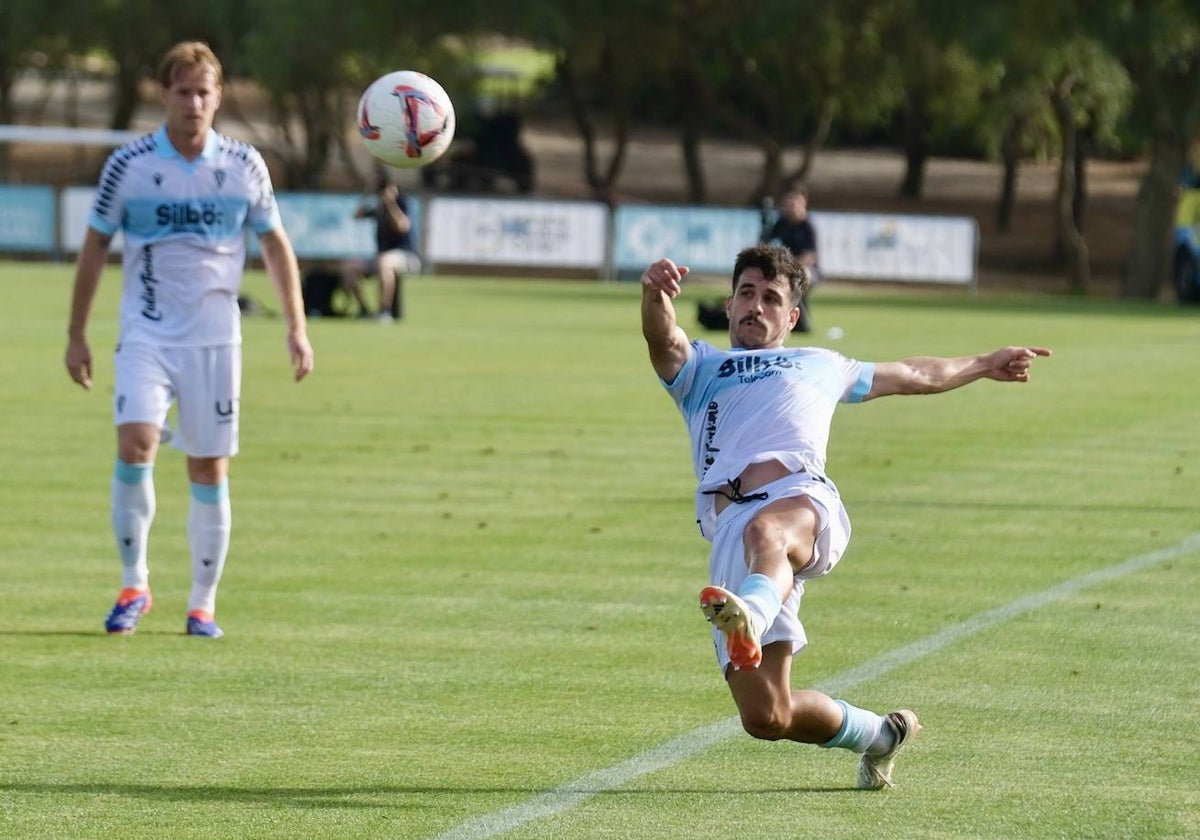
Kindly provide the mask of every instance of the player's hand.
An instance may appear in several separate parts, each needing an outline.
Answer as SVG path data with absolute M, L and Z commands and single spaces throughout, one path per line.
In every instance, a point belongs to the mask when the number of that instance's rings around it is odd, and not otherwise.
M 87 390 L 91 388 L 92 358 L 89 346 L 85 340 L 78 339 L 69 341 L 64 361 L 68 373 L 71 379 Z
M 652 289 L 663 292 L 670 298 L 674 298 L 680 293 L 682 280 L 691 270 L 686 266 L 677 266 L 671 259 L 663 258 L 649 266 L 641 276 L 640 280 L 644 289 Z
M 299 382 L 312 372 L 314 365 L 314 353 L 306 333 L 289 333 L 287 339 L 289 353 L 294 372 L 294 380 Z
M 1052 356 L 1052 351 L 1046 348 L 1036 347 L 1006 347 L 993 352 L 989 359 L 989 369 L 988 376 L 994 380 L 1025 382 L 1029 380 L 1029 372 L 1035 358 L 1039 357 L 1048 357 Z

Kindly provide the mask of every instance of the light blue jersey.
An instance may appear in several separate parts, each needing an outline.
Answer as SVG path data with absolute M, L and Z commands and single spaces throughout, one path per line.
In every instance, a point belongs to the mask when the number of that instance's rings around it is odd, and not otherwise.
M 776 460 L 793 472 L 804 470 L 817 476 L 825 475 L 828 442 L 833 415 L 838 402 L 860 402 L 872 387 L 874 364 L 854 360 L 823 348 L 777 348 L 753 350 L 723 350 L 702 341 L 692 341 L 692 353 L 673 382 L 664 384 L 686 420 L 692 444 L 693 463 L 699 483 L 698 494 L 726 486 L 727 482 L 738 477 L 750 464 Z
M 245 263 L 245 227 L 261 235 L 281 225 L 267 166 L 254 147 L 210 130 L 203 153 L 189 162 L 174 149 L 163 127 L 116 150 L 105 162 L 89 221 L 91 227 L 106 235 L 122 231 L 124 278 L 120 319 L 121 341 L 140 341 L 165 347 L 222 345 L 240 343 L 240 314 L 237 301 Z

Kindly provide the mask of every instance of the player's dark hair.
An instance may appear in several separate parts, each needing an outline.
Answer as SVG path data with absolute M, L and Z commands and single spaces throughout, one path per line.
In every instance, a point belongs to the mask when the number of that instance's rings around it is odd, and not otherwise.
M 743 272 L 749 268 L 758 268 L 766 279 L 783 278 L 788 282 L 792 306 L 799 306 L 805 292 L 807 292 L 810 284 L 810 276 L 808 271 L 787 248 L 778 245 L 760 244 L 743 249 L 738 255 L 734 266 L 732 278 L 732 290 L 736 292 L 739 280 Z

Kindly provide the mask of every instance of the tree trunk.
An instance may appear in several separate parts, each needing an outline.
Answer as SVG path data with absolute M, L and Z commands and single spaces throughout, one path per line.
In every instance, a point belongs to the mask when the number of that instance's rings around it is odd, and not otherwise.
M 761 178 L 754 192 L 749 198 L 749 202 L 755 206 L 761 206 L 768 200 L 779 194 L 783 182 L 782 173 L 782 146 L 772 137 L 763 135 L 759 140 L 759 144 L 763 152 L 763 162 Z
M 706 199 L 706 183 L 700 147 L 701 133 L 694 120 L 688 119 L 684 121 L 681 139 L 685 170 L 688 186 L 688 202 L 695 204 L 703 204 Z
M 1174 217 L 1174 202 L 1177 179 L 1185 158 L 1186 141 L 1173 126 L 1159 124 L 1152 137 L 1150 165 L 1137 194 L 1134 225 L 1134 239 L 1122 291 L 1124 296 L 1151 299 L 1158 298 L 1163 279 L 1170 276 L 1170 251 L 1168 244 Z
M 129 128 L 139 103 L 139 67 L 122 61 L 117 66 L 117 72 L 113 79 L 113 104 L 109 124 L 112 130 L 125 130 Z
M 1076 149 L 1074 165 L 1074 193 L 1072 199 L 1072 214 L 1076 228 L 1082 233 L 1085 228 L 1085 220 L 1088 201 L 1088 191 L 1087 164 L 1090 158 L 1090 153 L 1094 145 L 1094 138 L 1091 128 L 1076 133 Z
M 614 117 L 614 149 L 604 176 L 603 181 L 593 192 L 596 198 L 607 201 L 611 199 L 617 182 L 623 169 L 628 146 L 629 122 L 627 112 L 623 102 L 619 102 Z
M 907 99 L 904 111 L 904 140 L 906 164 L 906 172 L 899 191 L 900 197 L 919 199 L 922 192 L 925 167 L 928 156 L 928 129 L 929 119 L 923 97 L 918 93 L 913 93 Z
M 1009 122 L 1003 134 L 1000 148 L 1003 171 L 1001 193 L 997 208 L 996 219 L 997 230 L 1003 233 L 1011 230 L 1011 222 L 1015 201 L 1015 196 L 1020 156 L 1020 142 L 1024 129 L 1024 121 L 1014 117 Z
M 578 78 L 574 72 L 569 55 L 559 58 L 556 67 L 557 75 L 564 88 L 571 113 L 584 146 L 584 173 L 585 183 L 593 190 L 599 189 L 601 180 L 596 160 L 596 135 L 594 126 L 584 101 Z
M 701 152 L 701 144 L 703 133 L 700 115 L 707 112 L 704 100 L 704 91 L 699 69 L 693 64 L 690 56 L 685 56 L 683 65 L 679 67 L 676 74 L 677 86 L 681 98 L 677 104 L 680 126 L 680 138 L 687 184 L 688 201 L 695 204 L 703 204 L 707 196 L 707 187 Z
M 15 123 L 15 116 L 13 108 L 12 88 L 14 83 L 13 75 L 6 69 L 0 66 L 0 124 L 10 124 Z M 6 182 L 10 180 L 11 157 L 10 144 L 6 142 L 0 142 L 0 182 Z
M 627 150 L 629 129 L 628 104 L 625 87 L 616 80 L 620 78 L 618 64 L 620 60 L 611 39 L 607 39 L 601 58 L 601 71 L 604 78 L 613 80 L 610 92 L 610 98 L 613 123 L 613 136 L 614 148 L 602 180 L 592 186 L 595 197 L 609 202 L 612 198 L 614 188 L 622 170 Z
M 1062 145 L 1062 156 L 1055 202 L 1056 229 L 1054 247 L 1054 259 L 1059 262 L 1066 261 L 1068 272 L 1068 287 L 1074 294 L 1087 294 L 1091 284 L 1089 251 L 1086 242 L 1076 223 L 1075 210 L 1076 188 L 1076 163 L 1078 155 L 1078 133 L 1071 94 L 1075 78 L 1068 76 L 1060 80 L 1051 94 L 1051 101 L 1059 122 Z
M 805 143 L 800 166 L 786 177 L 788 183 L 802 182 L 807 180 L 817 153 L 823 148 L 831 132 L 836 108 L 836 104 L 832 99 L 828 99 L 824 104 L 816 127 Z

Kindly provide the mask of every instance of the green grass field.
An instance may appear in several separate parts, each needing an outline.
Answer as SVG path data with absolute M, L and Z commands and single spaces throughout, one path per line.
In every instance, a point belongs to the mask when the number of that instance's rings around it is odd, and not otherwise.
M 697 838 L 1192 838 L 1200 835 L 1196 720 L 1200 714 L 1200 450 L 1196 402 L 1200 313 L 1160 305 L 825 288 L 815 294 L 817 324 L 845 329 L 835 348 L 864 360 L 975 352 L 1014 342 L 1053 347 L 1027 386 L 982 383 L 949 394 L 842 407 L 835 424 L 829 463 L 856 524 L 850 550 L 834 574 L 809 586 L 803 609 L 811 647 L 795 661 L 795 683 L 832 688 L 859 706 L 917 709 L 926 730 L 897 766 L 898 789 L 874 794 L 853 791 L 855 756 L 738 735 L 694 595 L 706 581 L 706 547 L 693 526 L 691 466 L 682 422 L 644 359 L 635 284 L 423 277 L 408 283 L 406 322 L 391 327 L 330 319 L 311 323 L 318 369 L 306 383 L 292 384 L 278 318 L 247 318 L 241 452 L 231 474 L 235 532 L 217 611 L 228 637 L 215 643 L 182 636 L 190 571 L 185 532 L 187 486 L 182 455 L 164 450 L 155 472 L 159 507 L 150 549 L 156 605 L 133 638 L 107 638 L 101 624 L 120 583 L 107 514 L 114 442 L 109 413 L 118 270 L 108 271 L 91 330 L 98 366 L 92 393 L 74 387 L 62 367 L 70 265 L 0 264 L 0 394 L 8 414 L 0 513 L 0 838 L 45 838 Z M 685 325 L 694 326 L 695 299 L 723 291 L 690 289 L 679 305 Z M 253 274 L 248 289 L 273 306 L 265 277 Z

